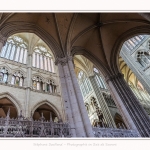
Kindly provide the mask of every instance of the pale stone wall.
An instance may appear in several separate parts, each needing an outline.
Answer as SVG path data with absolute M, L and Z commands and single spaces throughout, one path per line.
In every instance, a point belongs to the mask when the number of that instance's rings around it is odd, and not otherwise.
M 62 100 L 60 95 L 60 90 L 59 81 L 57 73 L 52 73 L 35 68 L 32 67 L 31 70 L 31 78 L 35 75 L 39 75 L 43 77 L 45 83 L 46 81 L 46 79 L 52 79 L 55 83 L 57 86 L 57 93 L 52 93 L 52 94 L 39 91 L 32 90 L 32 81 L 31 79 L 30 87 L 28 87 L 27 83 L 29 79 L 27 79 L 27 74 L 28 72 L 27 65 L 22 64 L 12 61 L 2 58 L 0 58 L 0 65 L 1 67 L 4 66 L 8 68 L 10 76 L 8 80 L 9 80 L 8 84 L 2 83 L 0 83 L 0 95 L 2 95 L 1 98 L 2 98 L 4 92 L 6 96 L 8 94 L 9 94 L 13 96 L 14 101 L 17 103 L 19 108 L 18 112 L 19 114 L 21 109 L 23 114 L 23 115 L 27 117 L 30 117 L 31 113 L 31 111 L 35 111 L 35 107 L 44 104 L 44 102 L 51 106 L 54 110 L 60 119 L 64 120 L 64 114 Z M 23 87 L 19 87 L 10 84 L 11 82 L 11 75 L 17 70 L 19 70 L 23 72 L 25 78 L 24 82 Z M 27 101 L 27 97 L 29 97 L 28 104 Z M 26 111 L 27 108 L 27 113 Z
M 63 118 L 62 107 L 62 101 L 60 96 L 50 95 L 51 94 L 40 93 L 37 91 L 38 92 L 31 91 L 30 95 L 29 108 L 29 112 L 33 111 L 37 105 L 43 104 L 43 102 L 47 102 L 50 106 L 58 111 L 60 116 L 59 117 Z
M 5 95 L 9 95 L 10 94 L 13 98 L 13 99 L 18 105 L 20 109 L 21 110 L 16 110 L 18 111 L 22 110 L 22 111 L 24 115 L 24 111 L 25 97 L 25 89 L 23 88 L 17 88 L 1 84 L 0 87 L 0 92 L 1 98 L 5 97 Z

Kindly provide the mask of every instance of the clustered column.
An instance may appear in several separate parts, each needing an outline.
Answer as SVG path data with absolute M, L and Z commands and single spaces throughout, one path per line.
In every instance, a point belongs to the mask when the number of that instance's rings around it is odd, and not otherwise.
M 113 95 L 115 97 L 114 101 L 115 101 L 118 108 L 122 114 L 123 117 L 126 124 L 129 129 L 133 129 L 137 130 L 142 137 L 150 137 L 150 120 L 147 114 L 144 110 L 135 96 L 125 81 L 122 74 L 118 73 L 118 74 L 110 76 L 107 79 L 108 84 Z
M 28 54 L 27 61 L 27 81 L 26 85 L 27 83 L 26 92 L 25 107 L 25 117 L 30 117 L 29 110 L 29 102 L 30 98 L 31 84 L 31 80 L 32 68 L 31 70 L 32 66 L 32 54 Z
M 68 58 L 62 58 L 57 60 L 58 67 L 60 79 L 62 90 L 62 97 L 64 101 L 65 111 L 69 121 L 70 125 L 75 128 L 75 133 L 73 134 L 77 137 L 93 137 L 93 134 L 92 127 L 89 120 L 83 100 L 80 89 L 78 85 L 77 79 L 75 75 L 72 59 Z
M 85 129 L 87 137 L 93 137 L 93 132 L 89 118 L 86 110 L 84 102 L 81 91 L 79 85 L 77 81 L 77 79 L 74 69 L 73 61 L 71 56 L 69 56 L 68 59 L 68 64 L 71 77 L 73 83 L 73 87 L 75 91 L 77 101 L 81 115 L 84 127 L 85 127 Z
M 69 90 L 67 90 L 66 79 L 64 73 L 63 65 L 65 65 L 65 63 L 62 63 L 60 60 L 57 65 L 58 65 L 59 75 L 61 86 L 61 93 L 64 104 L 64 107 L 66 115 L 66 119 L 69 123 L 71 128 L 71 132 L 73 137 L 76 137 L 75 127 L 74 125 L 74 121 L 72 115 L 73 117 L 71 105 L 70 104 L 69 95 L 67 91 Z

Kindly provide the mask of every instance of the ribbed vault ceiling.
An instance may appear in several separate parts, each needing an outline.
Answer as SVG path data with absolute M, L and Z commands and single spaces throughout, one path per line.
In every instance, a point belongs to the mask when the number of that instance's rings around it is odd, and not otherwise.
M 52 13 L 46 12 L 48 13 L 0 13 L 0 29 L 2 34 L 6 36 L 4 28 L 10 24 L 11 29 L 11 23 L 15 24 L 17 29 L 17 24 L 22 24 L 22 28 L 25 28 L 26 25 L 23 26 L 23 24 L 27 23 L 31 24 L 33 28 L 32 31 L 28 31 L 34 33 L 34 25 L 37 31 L 37 27 L 50 37 L 55 41 L 55 45 L 60 49 L 62 54 L 65 56 L 68 52 L 69 54 L 73 48 L 78 47 L 82 48 L 88 53 L 93 56 L 96 60 L 102 63 L 106 68 L 111 66 L 111 62 L 112 52 L 115 44 L 123 34 L 130 30 L 134 28 L 145 26 L 150 26 L 149 21 L 137 13 Z M 60 51 L 56 50 L 58 54 L 59 56 Z

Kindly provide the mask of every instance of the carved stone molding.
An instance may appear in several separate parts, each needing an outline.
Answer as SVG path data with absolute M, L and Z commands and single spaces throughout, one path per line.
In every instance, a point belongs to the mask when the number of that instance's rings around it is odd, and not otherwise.
M 56 65 L 60 64 L 64 66 L 64 64 L 65 66 L 68 61 L 66 57 L 60 58 L 57 57 L 55 62 L 55 66 Z
M 68 61 L 73 61 L 73 56 L 69 55 L 71 56 L 67 56 Z
M 73 57 L 71 56 L 67 56 L 62 58 L 57 57 L 55 62 L 55 66 L 56 65 L 60 64 L 64 66 L 65 65 L 67 65 L 65 64 L 69 62 L 67 61 L 72 61 L 73 59 Z

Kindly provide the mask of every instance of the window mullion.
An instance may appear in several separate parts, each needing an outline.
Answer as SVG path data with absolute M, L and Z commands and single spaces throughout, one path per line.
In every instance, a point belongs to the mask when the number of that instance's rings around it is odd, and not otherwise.
M 42 56 L 43 66 L 43 70 L 45 70 L 45 67 L 44 56 Z
M 4 58 L 6 58 L 7 51 L 8 49 L 9 43 L 8 43 L 5 51 Z
M 48 57 L 46 57 L 47 69 L 48 72 L 49 70 L 48 67 L 49 69 L 48 62 Z
M 53 60 L 51 58 L 51 62 L 52 72 L 54 72 Z
M 51 59 L 53 58 L 49 58 L 50 66 L 50 72 L 52 72 L 52 64 Z
M 21 48 L 22 49 L 19 45 L 20 49 L 18 57 L 18 63 L 19 61 L 20 56 L 21 52 Z
M 39 54 L 39 67 L 41 70 L 41 63 L 40 58 L 41 54 Z
M 22 63 L 24 63 L 24 59 L 25 49 L 23 47 L 22 51 L 23 49 L 22 59 Z
M 12 47 L 12 43 L 11 46 L 9 54 L 8 59 L 10 59 Z
M 24 58 L 23 63 L 26 64 L 28 52 L 27 53 L 27 49 L 25 49 L 24 56 Z
M 15 61 L 15 59 L 17 51 L 18 46 L 15 45 L 15 50 L 13 58 L 13 61 Z
M 37 69 L 37 53 L 35 53 L 35 66 Z

